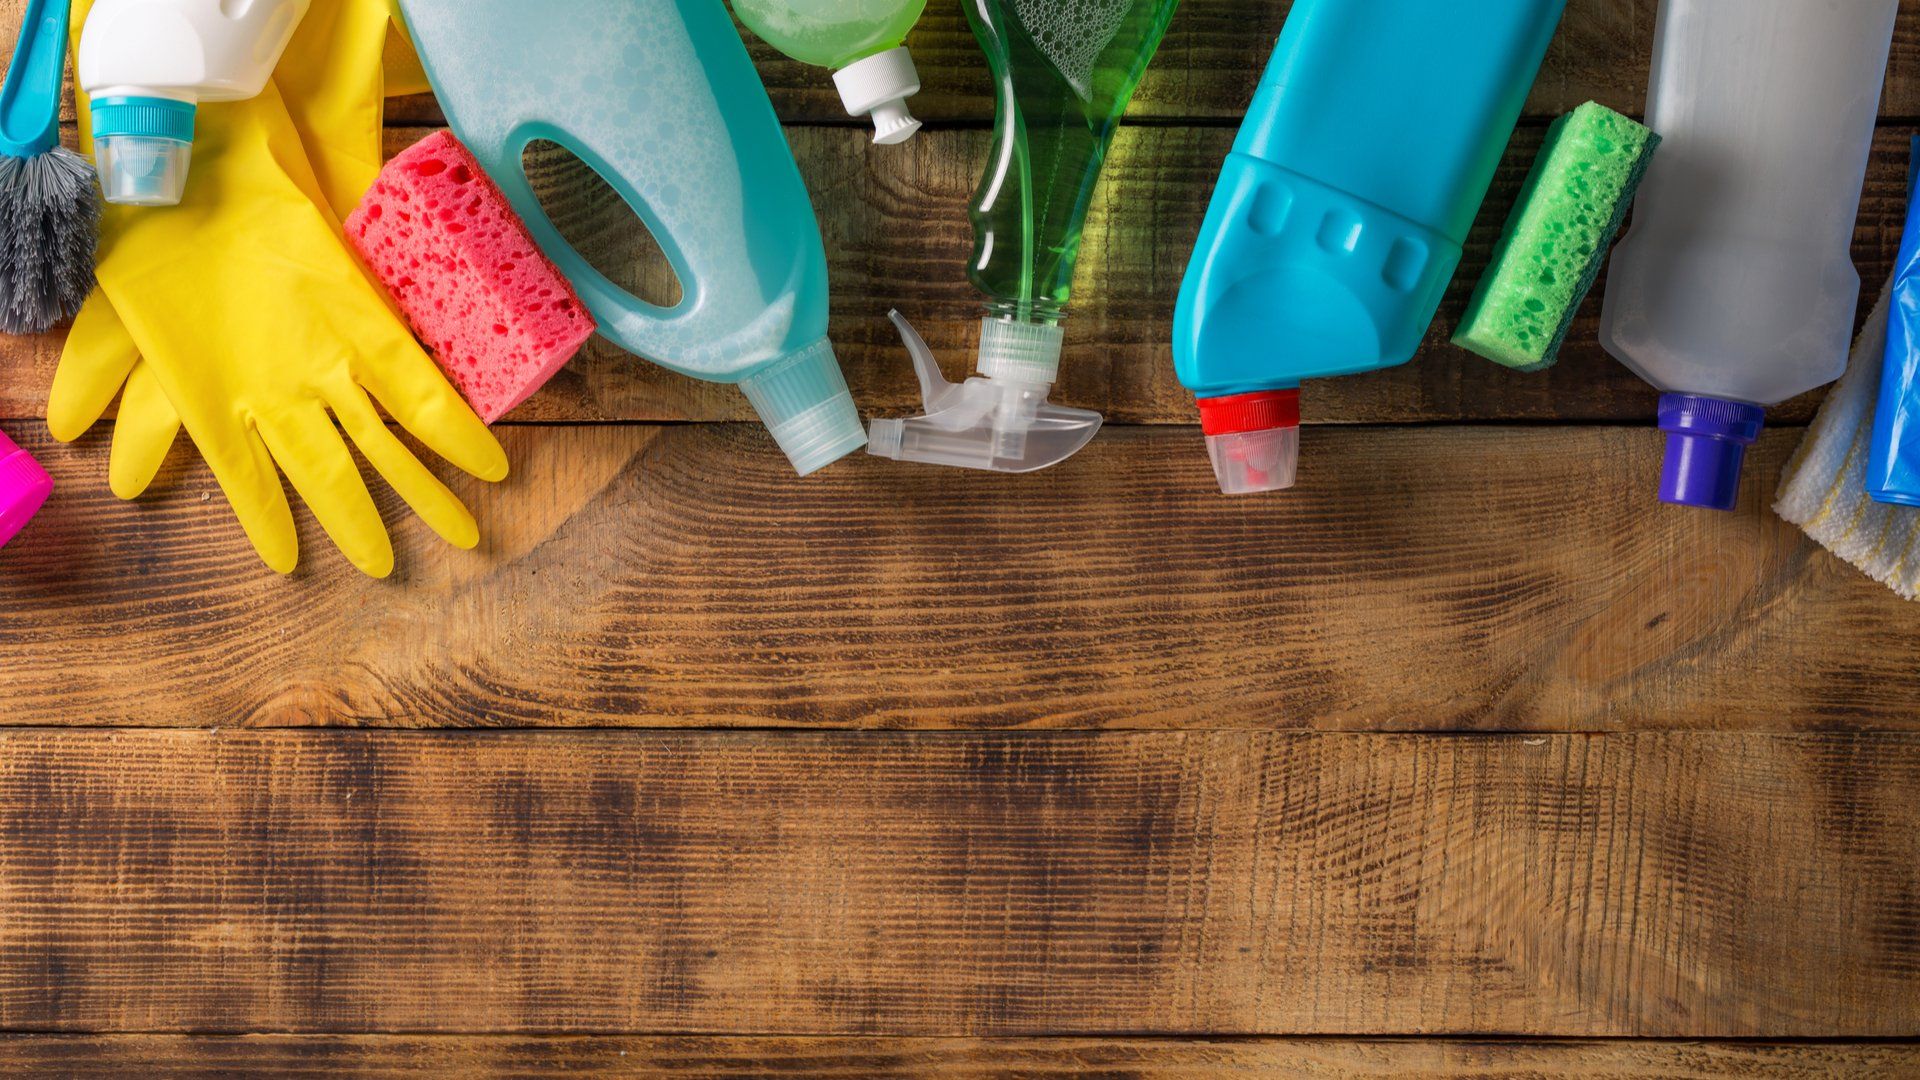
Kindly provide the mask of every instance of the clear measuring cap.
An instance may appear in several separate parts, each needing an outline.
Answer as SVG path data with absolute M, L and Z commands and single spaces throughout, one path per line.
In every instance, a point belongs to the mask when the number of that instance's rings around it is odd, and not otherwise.
M 889 459 L 1008 473 L 1027 473 L 1050 467 L 1074 455 L 1091 441 L 1104 421 L 1101 413 L 1052 405 L 1047 399 L 1058 365 L 1062 333 L 1060 327 L 990 318 L 984 321 L 979 364 L 982 374 L 957 385 L 946 380 L 930 347 L 897 310 L 889 314 L 901 333 L 915 367 L 927 413 L 908 419 L 873 420 L 869 432 L 869 452 Z
M 192 102 L 154 96 L 120 95 L 94 98 L 91 108 L 96 167 L 107 203 L 151 207 L 176 205 L 182 200 L 190 166 L 196 120 L 197 106 Z

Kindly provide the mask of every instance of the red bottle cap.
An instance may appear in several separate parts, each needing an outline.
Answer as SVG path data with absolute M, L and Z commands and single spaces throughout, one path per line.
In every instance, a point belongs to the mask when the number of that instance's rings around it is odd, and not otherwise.
M 1211 437 L 1298 427 L 1300 423 L 1300 392 L 1297 388 L 1288 390 L 1263 391 L 1220 397 L 1199 399 L 1198 404 L 1204 435 Z

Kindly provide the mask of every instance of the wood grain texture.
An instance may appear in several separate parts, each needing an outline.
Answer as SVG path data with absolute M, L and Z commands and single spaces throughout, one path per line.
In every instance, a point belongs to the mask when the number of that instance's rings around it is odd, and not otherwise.
M 1721 516 L 1657 503 L 1658 433 L 1610 428 L 1327 428 L 1306 440 L 1303 488 L 1271 499 L 1222 499 L 1195 429 L 1119 428 L 1055 470 L 1020 478 L 902 465 L 861 455 L 800 483 L 757 426 L 507 428 L 515 478 L 497 489 L 460 479 L 488 538 L 477 554 L 447 549 L 388 499 L 384 508 L 399 531 L 400 577 L 384 584 L 359 577 L 309 526 L 300 576 L 285 582 L 257 564 L 207 473 L 181 448 L 149 500 L 122 505 L 105 490 L 103 434 L 67 449 L 29 431 L 26 445 L 53 468 L 61 492 L 30 531 L 0 553 L 0 714 L 10 724 L 262 725 L 792 725 L 810 727 L 1314 727 L 1363 729 L 1910 728 L 1920 719 L 1920 630 L 1912 607 L 1831 557 L 1763 508 L 1799 432 L 1771 432 L 1754 451 L 1741 513 Z
M 975 131 L 927 132 L 903 148 L 864 149 L 864 136 L 849 129 L 792 129 L 791 140 L 812 188 L 832 263 L 834 337 L 851 388 L 865 410 L 894 414 L 919 411 L 919 391 L 897 333 L 885 318 L 892 305 L 909 315 L 945 359 L 949 378 L 970 374 L 981 307 L 963 271 L 973 245 L 966 210 L 989 135 Z M 1175 297 L 1232 133 L 1222 129 L 1130 128 L 1122 132 L 1089 223 L 1057 401 L 1102 411 L 1116 423 L 1193 423 L 1193 400 L 1173 376 L 1169 330 Z M 1472 239 L 1466 263 L 1419 357 L 1410 365 L 1369 376 L 1320 381 L 1308 387 L 1303 404 L 1310 423 L 1528 419 L 1650 421 L 1657 395 L 1604 353 L 1597 340 L 1600 284 L 1584 309 L 1559 366 L 1542 374 L 1515 373 L 1450 345 L 1449 338 L 1542 138 L 1542 128 L 1519 132 Z M 515 421 L 753 420 L 738 390 L 673 376 L 597 338 L 542 392 L 512 415 Z M 554 153 L 533 168 L 556 222 L 597 266 L 636 291 L 656 294 L 672 281 L 635 217 L 582 167 Z M 1854 249 L 1872 303 L 1897 251 L 1904 215 L 1908 128 L 1880 133 Z M 36 338 L 0 337 L 0 418 L 41 418 L 63 337 L 59 331 Z M 1774 410 L 1776 424 L 1809 420 L 1819 396 L 1811 395 Z M 389 149 L 397 151 L 425 133 L 416 129 L 392 132 Z
M 442 1080 L 511 1076 L 523 1080 L 600 1076 L 670 1080 L 760 1080 L 772 1076 L 817 1080 L 1046 1080 L 1099 1077 L 1108 1080 L 1238 1080 L 1285 1077 L 1294 1080 L 1782 1080 L 1904 1080 L 1920 1073 L 1920 1050 L 1911 1045 L 1755 1043 L 1281 1039 L 1187 1040 L 1116 1039 L 736 1038 L 718 1037 L 226 1036 L 0 1036 L 0 1070 L 72 1080 L 122 1080 L 131 1073 L 157 1080 L 341 1080 L 405 1080 L 422 1076 Z
M 0 732 L 0 1028 L 31 1031 L 820 1034 L 1479 1034 L 1712 1037 L 1912 1037 L 1920 1028 L 1919 736 L 1628 735 L 1459 737 L 1248 733 L 1013 734 L 597 733 L 221 732 Z
M 1557 370 L 1523 377 L 1444 342 L 1551 117 L 1590 98 L 1637 113 L 1658 0 L 1574 0 L 1434 332 L 1415 365 L 1308 391 L 1309 436 L 1303 490 L 1267 501 L 1218 498 L 1167 354 L 1172 301 L 1217 170 L 1288 3 L 1187 0 L 1117 147 L 1090 225 L 1059 399 L 1126 424 L 1056 471 L 1015 480 L 857 460 L 796 483 L 734 391 L 676 379 L 598 342 L 503 430 L 516 478 L 495 490 L 457 479 L 488 533 L 478 554 L 444 549 L 383 494 L 403 555 L 395 582 L 359 578 L 303 520 L 306 567 L 290 582 L 261 570 L 204 470 L 177 452 L 151 499 L 127 506 L 105 493 L 105 432 L 63 449 L 41 431 L 60 335 L 0 340 L 0 420 L 57 473 L 61 494 L 0 560 L 0 1033 L 0 1073 L 72 1077 L 545 1076 L 1522 1077 L 1916 1076 L 1920 1053 L 1920 1036 L 1920 630 L 1912 611 L 1763 510 L 1798 432 L 1773 431 L 1756 450 L 1741 514 L 1710 516 L 1655 505 L 1658 439 L 1636 427 L 1488 426 L 1492 420 L 1644 424 L 1654 396 L 1598 349 L 1591 301 Z M 882 415 L 913 409 L 916 389 L 884 311 L 898 303 L 961 374 L 974 342 L 966 215 L 992 109 L 972 38 L 955 4 L 936 4 L 914 39 L 932 128 L 908 148 L 872 150 L 825 77 L 753 46 L 815 197 L 833 265 L 835 335 L 856 396 Z M 1871 295 L 1898 246 L 1909 140 L 1920 117 L 1920 0 L 1906 0 L 1854 250 Z M 576 167 L 548 154 L 532 163 L 555 219 L 600 266 L 646 292 L 666 283 L 629 213 Z M 390 151 L 444 122 L 428 98 L 397 102 Z M 349 727 L 818 729 L 363 732 Z M 1813 394 L 1775 411 L 1786 426 L 1811 416 Z M 22 0 L 0 0 L 0 36 L 16 26 Z

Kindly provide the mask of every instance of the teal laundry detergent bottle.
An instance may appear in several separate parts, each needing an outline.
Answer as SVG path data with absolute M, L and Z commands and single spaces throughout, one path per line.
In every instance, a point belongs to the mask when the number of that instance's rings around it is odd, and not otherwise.
M 573 284 L 606 336 L 631 351 L 687 376 L 740 386 L 798 472 L 808 474 L 866 445 L 866 435 L 829 341 L 827 264 L 818 224 L 786 139 L 752 62 L 722 0 L 569 0 L 554 4 L 514 0 L 401 0 L 410 32 L 452 130 L 504 192 L 541 246 Z M 570 246 L 546 216 L 525 172 L 523 153 L 536 140 L 551 140 L 588 163 L 624 200 L 652 233 L 680 281 L 682 300 L 670 309 L 646 303 L 611 282 Z
M 1174 351 L 1177 375 L 1196 396 L 1216 473 L 1227 494 L 1281 490 L 1294 482 L 1299 444 L 1299 388 L 1303 380 L 1393 367 L 1411 359 L 1431 324 L 1562 14 L 1563 0 L 1296 0 L 1216 189 L 1176 305 Z

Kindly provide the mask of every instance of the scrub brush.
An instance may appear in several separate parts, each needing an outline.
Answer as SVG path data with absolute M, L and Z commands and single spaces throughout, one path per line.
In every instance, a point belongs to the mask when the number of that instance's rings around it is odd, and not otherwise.
M 10 334 L 40 333 L 76 313 L 93 288 L 100 205 L 92 166 L 81 156 L 59 145 L 59 113 L 68 37 L 69 0 L 29 0 L 12 61 L 0 91 L 0 330 Z

